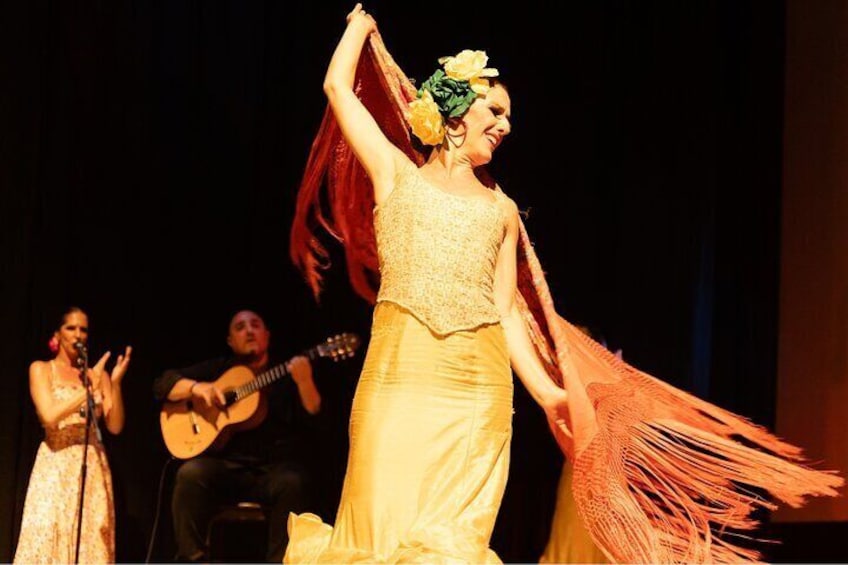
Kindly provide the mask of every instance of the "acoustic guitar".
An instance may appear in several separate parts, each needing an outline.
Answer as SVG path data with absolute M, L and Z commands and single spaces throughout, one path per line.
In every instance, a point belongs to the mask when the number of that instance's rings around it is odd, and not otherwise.
M 181 459 L 193 458 L 207 451 L 214 451 L 222 448 L 234 433 L 256 427 L 263 421 L 267 413 L 267 403 L 263 394 L 254 394 L 290 374 L 287 367 L 290 360 L 276 365 L 257 375 L 247 366 L 237 365 L 224 372 L 213 384 L 222 392 L 226 401 L 225 407 L 207 406 L 203 402 L 197 403 L 190 399 L 164 402 L 160 415 L 160 425 L 163 438 L 167 448 L 174 457 Z M 311 360 L 321 357 L 337 361 L 353 357 L 360 344 L 360 338 L 354 333 L 343 333 L 328 338 L 323 342 L 301 353 Z

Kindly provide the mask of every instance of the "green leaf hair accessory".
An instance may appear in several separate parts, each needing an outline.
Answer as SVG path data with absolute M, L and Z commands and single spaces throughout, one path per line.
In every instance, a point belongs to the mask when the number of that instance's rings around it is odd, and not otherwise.
M 412 133 L 427 145 L 437 145 L 443 142 L 445 134 L 444 124 L 448 119 L 459 118 L 466 112 L 478 95 L 485 95 L 491 86 L 490 79 L 498 75 L 498 70 L 486 67 L 488 58 L 484 51 L 463 50 L 455 56 L 439 58 L 439 63 L 444 66 L 444 70 L 438 69 L 424 82 L 418 92 L 418 99 L 410 103 L 409 121 Z
M 423 95 L 424 91 L 429 92 L 437 105 L 442 116 L 446 119 L 461 117 L 477 97 L 477 93 L 472 89 L 468 81 L 452 79 L 439 68 L 425 81 L 419 91 L 419 95 Z

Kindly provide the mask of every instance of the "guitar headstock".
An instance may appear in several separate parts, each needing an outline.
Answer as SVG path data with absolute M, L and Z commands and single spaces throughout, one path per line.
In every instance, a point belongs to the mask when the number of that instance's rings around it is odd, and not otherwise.
M 356 333 L 345 333 L 337 334 L 328 338 L 316 347 L 318 354 L 322 357 L 329 357 L 336 361 L 352 357 L 361 344 L 361 340 Z

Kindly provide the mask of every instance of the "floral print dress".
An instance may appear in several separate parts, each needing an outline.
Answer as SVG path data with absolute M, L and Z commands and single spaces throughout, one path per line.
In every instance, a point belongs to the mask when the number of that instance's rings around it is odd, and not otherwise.
M 45 429 L 45 437 L 39 447 L 30 477 L 24 508 L 20 534 L 13 563 L 75 563 L 77 544 L 77 525 L 79 513 L 83 446 L 85 442 L 85 418 L 79 412 L 75 412 L 61 421 L 55 429 Z M 87 469 L 81 533 L 79 537 L 79 563 L 115 563 L 114 531 L 115 527 L 111 474 L 104 448 L 93 430 L 89 432 L 86 464 Z M 58 378 L 55 364 L 52 360 L 49 376 L 51 393 L 56 401 L 62 401 L 77 394 L 82 385 L 69 383 Z

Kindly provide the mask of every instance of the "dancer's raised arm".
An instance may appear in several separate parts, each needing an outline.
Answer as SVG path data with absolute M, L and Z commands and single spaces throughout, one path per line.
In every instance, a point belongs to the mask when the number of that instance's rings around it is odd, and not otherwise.
M 334 115 L 346 140 L 371 180 L 375 191 L 375 201 L 379 206 L 391 190 L 397 166 L 401 159 L 408 159 L 389 140 L 382 131 L 374 118 L 360 100 L 354 90 L 355 74 L 363 48 L 369 36 L 378 29 L 374 18 L 363 10 L 361 4 L 357 4 L 347 17 L 347 26 L 332 56 L 324 81 L 324 91 Z

